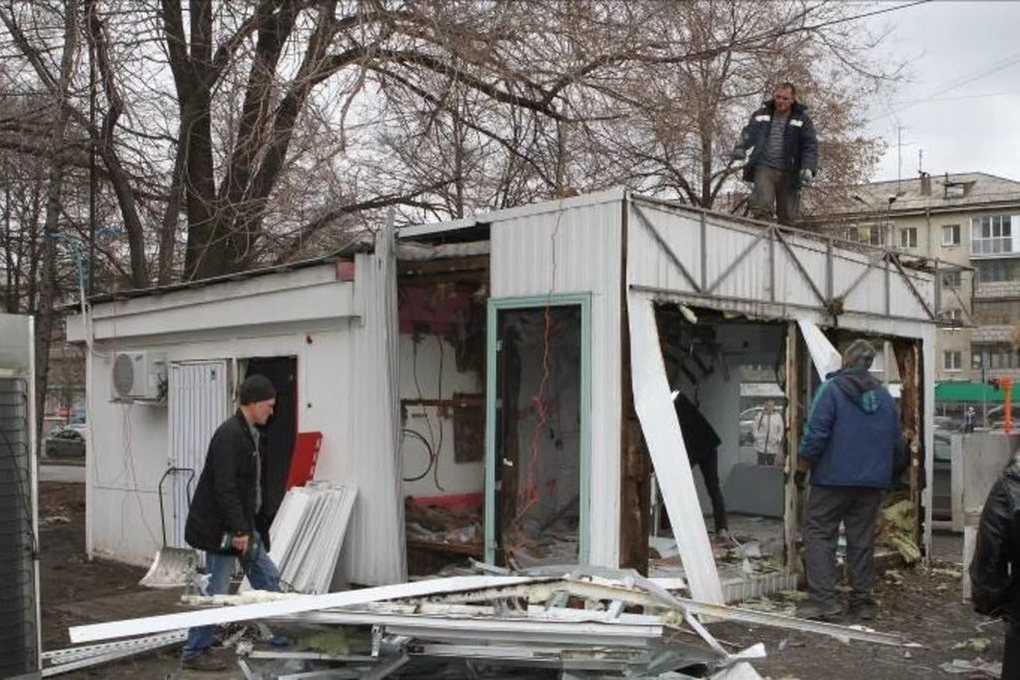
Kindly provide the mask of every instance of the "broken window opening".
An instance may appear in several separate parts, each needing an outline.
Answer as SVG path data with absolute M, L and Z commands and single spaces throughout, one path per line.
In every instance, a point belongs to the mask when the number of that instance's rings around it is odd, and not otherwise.
M 484 459 L 484 389 L 486 377 L 486 303 L 488 287 L 488 256 L 470 256 L 401 262 L 398 282 L 401 430 L 400 446 L 409 573 L 415 575 L 433 574 L 450 564 L 465 564 L 470 557 L 482 558 Z

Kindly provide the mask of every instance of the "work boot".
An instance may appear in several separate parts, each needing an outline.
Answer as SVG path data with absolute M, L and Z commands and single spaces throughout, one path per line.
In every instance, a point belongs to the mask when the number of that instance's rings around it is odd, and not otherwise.
M 835 602 L 829 603 L 821 603 L 814 600 L 810 600 L 798 606 L 796 610 L 796 616 L 799 618 L 823 621 L 830 621 L 837 617 L 842 611 L 841 607 Z
M 213 672 L 222 671 L 227 669 L 227 663 L 215 654 L 209 651 L 205 651 L 194 656 L 182 659 L 181 664 L 181 669 L 186 670 Z
M 848 612 L 851 617 L 859 620 L 870 621 L 876 617 L 878 609 L 877 604 L 873 599 L 868 598 L 850 604 Z

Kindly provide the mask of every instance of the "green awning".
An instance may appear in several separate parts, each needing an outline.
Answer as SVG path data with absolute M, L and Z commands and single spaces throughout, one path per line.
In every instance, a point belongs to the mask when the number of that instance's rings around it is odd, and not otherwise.
M 968 402 L 979 403 L 986 402 L 990 403 L 997 402 L 1003 402 L 1004 398 L 1003 392 L 990 385 L 982 383 L 949 381 L 936 384 L 935 395 L 936 401 L 947 402 Z

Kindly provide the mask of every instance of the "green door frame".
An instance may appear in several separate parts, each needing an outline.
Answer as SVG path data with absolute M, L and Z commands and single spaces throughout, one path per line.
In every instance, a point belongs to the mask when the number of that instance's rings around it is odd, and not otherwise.
M 496 387 L 497 343 L 497 316 L 500 311 L 533 308 L 541 309 L 547 306 L 581 306 L 581 374 L 579 494 L 578 560 L 580 564 L 588 564 L 590 543 L 589 524 L 591 474 L 591 293 L 575 293 L 543 296 L 490 298 L 488 302 L 487 319 L 486 427 L 485 474 L 484 556 L 487 562 L 494 563 L 496 546 L 495 503 L 496 451 Z

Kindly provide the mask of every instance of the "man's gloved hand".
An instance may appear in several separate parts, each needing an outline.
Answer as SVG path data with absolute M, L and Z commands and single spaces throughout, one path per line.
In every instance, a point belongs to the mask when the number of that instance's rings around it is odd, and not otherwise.
M 741 161 L 745 160 L 746 153 L 745 150 L 739 147 L 735 147 L 731 153 L 731 157 L 733 161 Z
M 797 470 L 794 475 L 794 482 L 797 489 L 803 490 L 805 486 L 806 476 L 806 472 L 802 470 Z
M 802 185 L 808 185 L 812 182 L 815 175 L 815 171 L 810 169 L 805 168 L 800 171 L 800 178 Z

